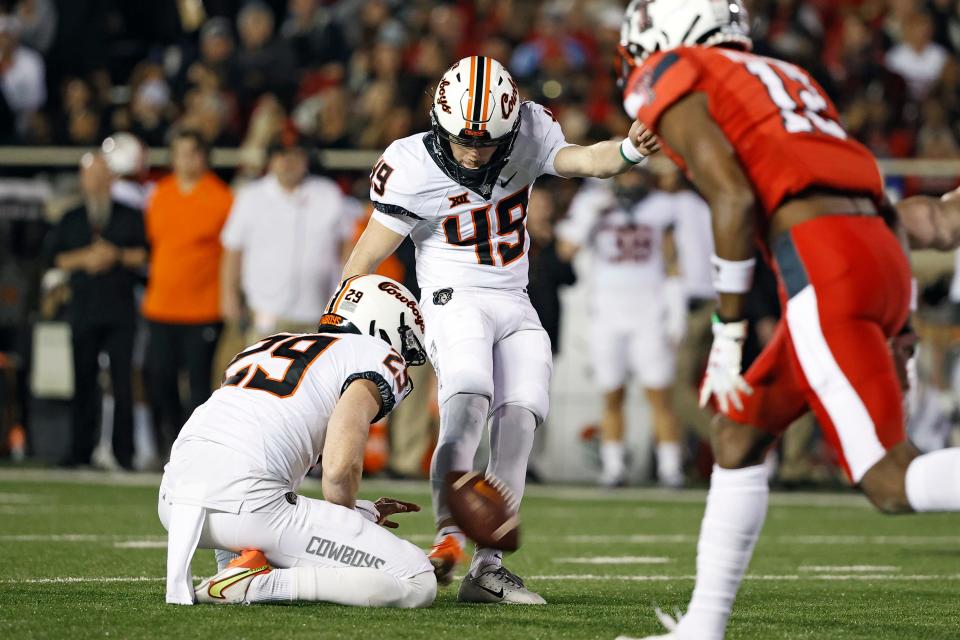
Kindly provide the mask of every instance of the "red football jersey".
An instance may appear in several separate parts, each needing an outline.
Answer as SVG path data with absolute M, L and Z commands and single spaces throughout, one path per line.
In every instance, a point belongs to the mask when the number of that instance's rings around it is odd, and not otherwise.
M 839 123 L 837 110 L 820 86 L 804 70 L 787 62 L 743 52 L 713 47 L 684 47 L 652 55 L 630 75 L 624 95 L 626 112 L 657 133 L 660 116 L 673 104 L 690 92 L 702 92 L 707 96 L 710 113 L 733 147 L 768 218 L 784 199 L 814 187 L 883 199 L 883 183 L 876 160 L 863 145 L 849 137 Z M 664 144 L 663 149 L 682 169 L 687 170 L 681 158 Z

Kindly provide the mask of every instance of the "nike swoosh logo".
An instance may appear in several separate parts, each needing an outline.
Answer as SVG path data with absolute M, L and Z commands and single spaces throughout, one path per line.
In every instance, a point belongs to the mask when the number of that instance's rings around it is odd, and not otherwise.
M 515 172 L 511 177 L 505 180 L 500 180 L 501 187 L 506 187 L 509 182 L 516 176 L 518 172 Z
M 224 599 L 222 592 L 234 584 L 252 575 L 255 575 L 269 569 L 269 566 L 265 565 L 260 567 L 247 569 L 247 570 L 225 579 L 212 584 L 208 587 L 208 592 L 211 597 L 220 599 Z
M 498 598 L 503 598 L 504 590 L 501 586 L 499 592 L 493 590 L 480 585 L 476 585 L 481 589 L 489 593 Z

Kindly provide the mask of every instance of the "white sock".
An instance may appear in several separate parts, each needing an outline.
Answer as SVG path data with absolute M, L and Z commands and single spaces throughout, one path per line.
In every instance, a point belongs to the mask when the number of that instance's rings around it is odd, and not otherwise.
M 911 507 L 918 512 L 951 511 L 960 511 L 960 448 L 948 448 L 918 456 L 907 468 L 905 481 L 906 495 Z
M 623 441 L 609 441 L 603 440 L 600 449 L 602 468 L 602 472 L 604 480 L 616 480 L 622 478 L 625 472 L 625 447 Z
M 221 571 L 227 567 L 231 561 L 238 557 L 240 555 L 228 550 L 216 549 L 215 552 L 215 556 L 217 564 L 217 572 Z
M 434 544 L 438 544 L 448 535 L 453 536 L 459 544 L 462 550 L 466 548 L 466 539 L 464 534 L 459 527 L 452 525 L 441 528 L 435 536 Z
M 503 481 L 513 494 L 515 505 L 518 509 L 524 492 L 527 467 L 537 425 L 536 416 L 528 409 L 514 405 L 506 405 L 497 409 L 491 418 L 489 431 L 490 457 L 486 472 L 491 474 Z
M 679 442 L 660 442 L 657 446 L 657 464 L 658 480 L 663 484 L 674 486 L 681 485 L 683 481 L 682 448 Z
M 498 550 L 478 547 L 473 556 L 469 573 L 476 576 L 481 569 L 490 565 L 502 566 L 502 552 Z
M 762 465 L 734 470 L 723 469 L 715 465 L 700 533 L 697 555 L 697 577 L 691 602 L 677 629 L 678 637 L 700 640 L 723 640 L 726 626 L 739 585 L 751 558 L 754 546 L 765 520 L 769 491 L 766 468 Z
M 450 397 L 440 408 L 440 429 L 438 441 L 432 458 L 430 475 L 434 521 L 438 523 L 448 520 L 451 516 L 449 508 L 446 502 L 445 479 L 450 471 L 472 471 L 475 456 L 489 412 L 490 400 L 481 394 L 461 393 Z
M 268 573 L 257 575 L 252 579 L 245 598 L 245 603 L 271 602 L 286 602 L 294 599 L 289 570 L 281 569 L 274 569 Z
M 272 571 L 268 576 L 274 573 L 288 573 L 291 585 L 291 600 L 303 601 L 326 602 L 353 606 L 390 607 L 403 606 L 403 600 L 409 591 L 399 578 L 378 569 L 359 567 L 335 568 L 305 566 Z

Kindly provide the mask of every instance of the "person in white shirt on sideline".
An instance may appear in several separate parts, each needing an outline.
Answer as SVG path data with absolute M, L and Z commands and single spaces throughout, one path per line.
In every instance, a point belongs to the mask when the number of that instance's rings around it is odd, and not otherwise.
M 14 115 L 16 130 L 22 133 L 26 128 L 29 117 L 46 103 L 45 65 L 42 56 L 34 50 L 20 44 L 19 37 L 21 26 L 19 19 L 11 15 L 0 15 L 0 95 Z
M 349 239 L 355 215 L 355 207 L 331 179 L 308 175 L 308 154 L 298 141 L 287 141 L 270 147 L 267 175 L 248 184 L 239 191 L 221 235 L 224 250 L 221 262 L 221 309 L 227 321 L 239 321 L 244 313 L 244 299 L 251 316 L 248 340 L 278 331 L 310 331 L 323 313 L 324 305 L 338 283 L 343 243 Z

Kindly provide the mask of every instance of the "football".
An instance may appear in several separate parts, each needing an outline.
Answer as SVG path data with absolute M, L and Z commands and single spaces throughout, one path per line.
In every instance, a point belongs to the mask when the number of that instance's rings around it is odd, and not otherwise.
M 452 516 L 465 535 L 480 546 L 507 551 L 514 551 L 519 548 L 520 538 L 519 518 L 515 501 L 510 491 L 498 478 L 475 471 L 469 472 L 452 472 L 447 475 L 448 502 Z

